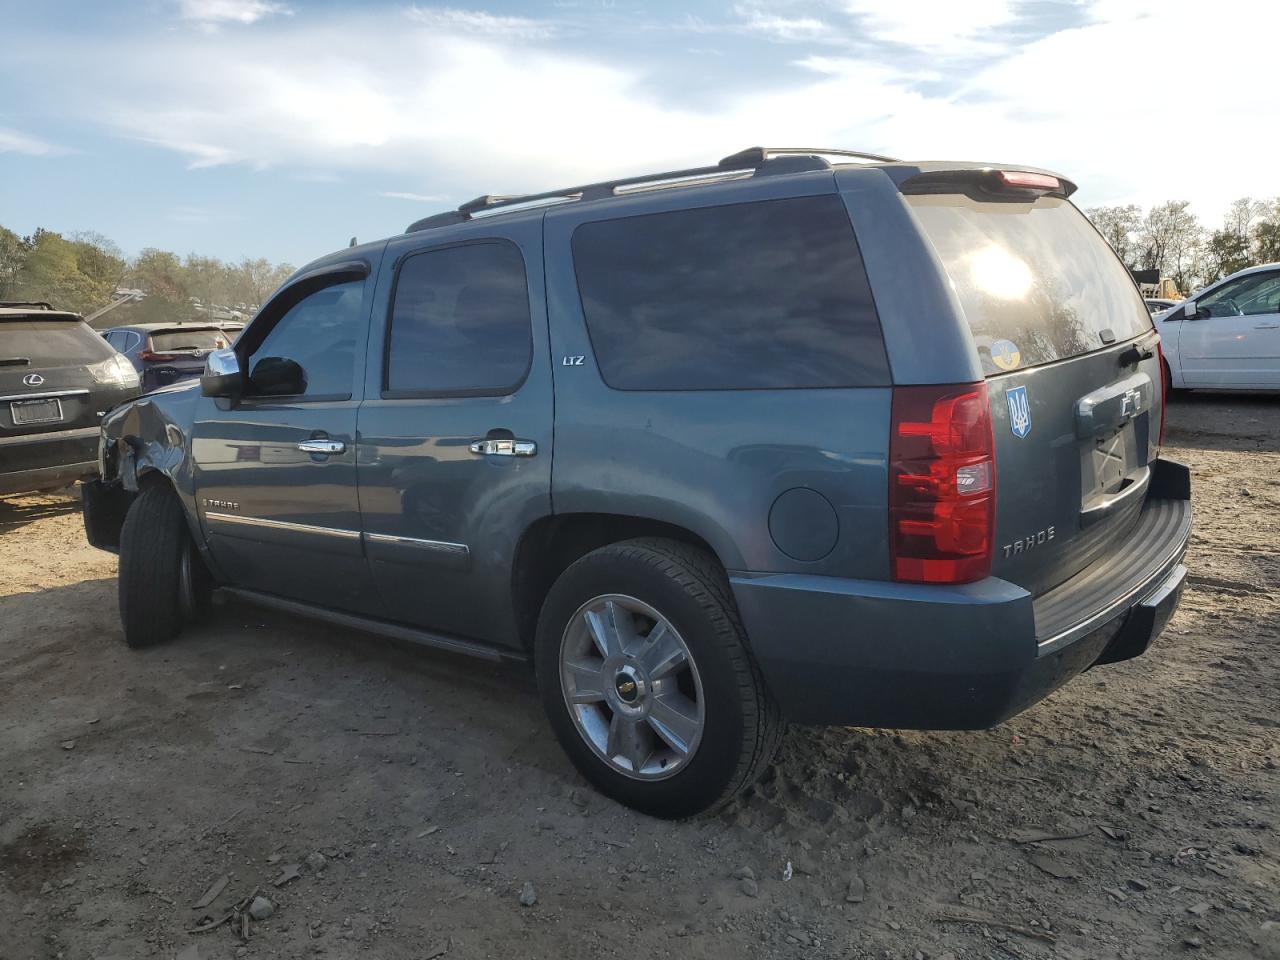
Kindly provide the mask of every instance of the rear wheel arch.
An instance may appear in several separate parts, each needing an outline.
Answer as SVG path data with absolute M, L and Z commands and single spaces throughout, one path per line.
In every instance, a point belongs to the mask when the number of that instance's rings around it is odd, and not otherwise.
M 622 541 L 643 538 L 660 538 L 685 543 L 703 550 L 724 567 L 723 559 L 706 539 L 690 529 L 660 520 L 632 515 L 599 513 L 571 513 L 542 516 L 526 528 L 517 545 L 512 568 L 511 586 L 514 617 L 521 649 L 532 652 L 539 614 L 553 584 L 566 569 L 583 556 L 598 548 Z

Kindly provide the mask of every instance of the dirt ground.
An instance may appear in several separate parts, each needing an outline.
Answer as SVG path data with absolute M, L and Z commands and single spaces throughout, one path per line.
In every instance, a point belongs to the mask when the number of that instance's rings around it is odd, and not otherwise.
M 389 957 L 410 960 L 541 957 L 1068 958 L 1153 957 L 1280 958 L 1280 497 L 1280 399 L 1189 396 L 1173 404 L 1167 446 L 1195 472 L 1196 529 L 1188 561 L 1192 581 L 1176 619 L 1147 658 L 1091 672 L 1018 718 L 986 733 L 920 733 L 793 729 L 766 780 L 727 812 L 678 824 L 649 820 L 594 795 L 558 750 L 524 674 L 221 602 L 211 622 L 156 650 L 131 653 L 120 641 L 112 557 L 87 547 L 74 500 L 50 496 L 0 503 L 0 958 Z M 275 908 L 270 918 L 191 932 L 257 892 Z M 193 907 L 225 877 L 208 906 Z

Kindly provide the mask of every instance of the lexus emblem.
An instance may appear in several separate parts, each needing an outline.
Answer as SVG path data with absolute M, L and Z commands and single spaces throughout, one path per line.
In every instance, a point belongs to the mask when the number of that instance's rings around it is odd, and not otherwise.
M 32 373 L 25 376 L 22 381 L 24 385 L 32 387 L 37 387 L 45 383 L 45 378 L 41 375 L 37 373 Z

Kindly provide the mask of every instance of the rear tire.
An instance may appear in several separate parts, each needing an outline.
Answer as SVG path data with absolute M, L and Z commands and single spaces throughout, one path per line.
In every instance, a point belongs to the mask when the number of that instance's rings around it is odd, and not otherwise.
M 727 579 L 718 562 L 704 550 L 666 539 L 637 539 L 601 547 L 578 560 L 556 579 L 541 610 L 535 643 L 535 665 L 543 702 L 556 736 L 576 767 L 601 793 L 646 814 L 664 818 L 684 818 L 724 805 L 752 784 L 773 760 L 784 726 L 751 655 Z M 601 617 L 616 616 L 619 653 L 607 653 L 597 639 Z M 650 658 L 660 635 L 667 651 L 657 663 Z M 672 736 L 676 728 L 664 722 L 664 716 L 679 720 L 688 734 Z M 580 684 L 575 677 L 590 661 Z M 679 714 L 670 713 L 672 701 L 679 704 Z
M 212 584 L 208 572 L 198 554 L 189 532 L 181 503 L 167 482 L 153 481 L 144 486 L 128 509 L 120 537 L 118 585 L 119 606 L 125 641 L 131 648 L 146 648 L 176 637 L 185 621 L 198 618 L 206 612 L 210 603 Z

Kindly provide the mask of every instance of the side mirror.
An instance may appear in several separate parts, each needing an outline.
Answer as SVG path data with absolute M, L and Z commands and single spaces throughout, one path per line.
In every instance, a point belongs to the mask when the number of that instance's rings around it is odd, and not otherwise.
M 237 399 L 243 391 L 244 381 L 238 358 L 233 349 L 227 348 L 213 351 L 207 357 L 204 372 L 200 378 L 201 391 L 204 396 L 211 397 Z
M 268 396 L 296 396 L 304 393 L 306 388 L 306 377 L 303 369 L 296 361 L 279 357 L 263 357 L 254 366 L 249 378 L 250 387 L 255 395 Z
M 1189 300 L 1182 305 L 1179 311 L 1180 319 L 1184 319 L 1190 321 L 1200 319 L 1202 316 L 1196 303 Z

